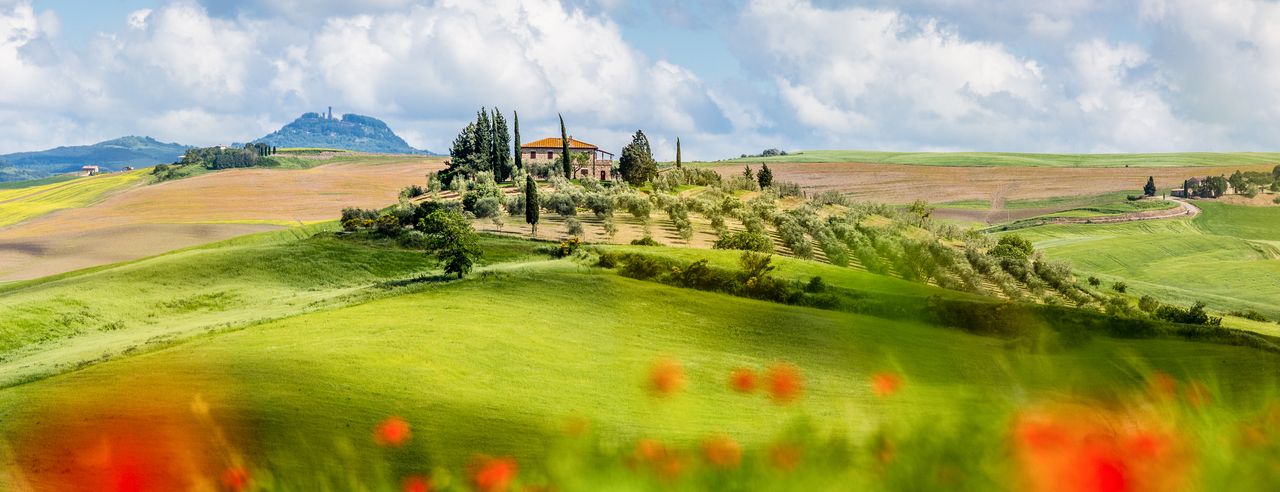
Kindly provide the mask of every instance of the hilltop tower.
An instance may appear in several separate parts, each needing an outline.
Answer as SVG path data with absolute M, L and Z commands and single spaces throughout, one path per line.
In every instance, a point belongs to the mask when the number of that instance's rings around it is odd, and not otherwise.
M 332 106 L 329 106 L 328 108 L 327 119 L 331 120 L 333 119 Z

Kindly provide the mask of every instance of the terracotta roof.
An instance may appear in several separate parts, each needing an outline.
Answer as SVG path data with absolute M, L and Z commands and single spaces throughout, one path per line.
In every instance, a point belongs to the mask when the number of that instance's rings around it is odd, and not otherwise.
M 562 148 L 562 140 L 559 138 L 546 138 L 522 144 L 520 148 L 553 148 L 558 149 Z M 599 148 L 595 145 L 580 141 L 570 137 L 570 149 L 591 149 L 596 150 Z

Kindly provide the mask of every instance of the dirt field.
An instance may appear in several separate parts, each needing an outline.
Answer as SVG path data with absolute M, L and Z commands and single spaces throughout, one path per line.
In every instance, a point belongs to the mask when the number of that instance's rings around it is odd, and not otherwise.
M 1235 168 L 1183 167 L 1177 168 L 1045 168 L 1013 167 L 953 167 L 850 163 L 769 163 L 776 181 L 794 182 L 813 192 L 834 190 L 862 199 L 893 203 L 909 203 L 920 198 L 935 203 L 963 200 L 985 200 L 995 203 L 1011 200 L 1099 194 L 1109 192 L 1141 189 L 1148 176 L 1154 176 L 1158 187 L 1165 191 L 1178 187 L 1189 177 L 1231 173 Z M 740 165 L 713 168 L 724 176 L 738 175 L 743 171 Z M 1270 171 L 1271 166 L 1241 167 L 1241 171 Z M 759 169 L 759 164 L 750 164 L 754 171 Z
M 360 159 L 358 163 L 337 163 L 304 170 L 241 169 L 221 172 L 122 191 L 93 206 L 62 210 L 0 230 L 0 281 L 27 279 L 92 266 L 145 257 L 166 251 L 298 223 L 335 219 L 343 206 L 380 207 L 394 202 L 400 189 L 412 183 L 425 184 L 425 173 L 443 168 L 442 159 L 407 156 L 373 156 Z

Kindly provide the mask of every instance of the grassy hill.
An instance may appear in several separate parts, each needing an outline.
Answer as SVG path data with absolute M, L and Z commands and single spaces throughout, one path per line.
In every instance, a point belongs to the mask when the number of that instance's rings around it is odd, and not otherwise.
M 1096 167 L 1105 168 L 1128 167 L 1206 167 L 1211 166 L 1232 167 L 1243 167 L 1280 164 L 1280 153 L 1268 152 L 1235 152 L 1227 153 L 1205 152 L 1129 154 L 1048 154 L 992 152 L 896 152 L 841 150 L 808 150 L 783 156 L 739 158 L 704 164 L 713 165 L 766 162 L 795 163 L 857 162 L 862 163 L 905 164 L 937 166 L 984 167 Z
M 1033 240 L 1051 258 L 1068 260 L 1083 274 L 1091 274 L 1110 281 L 1125 281 L 1136 295 L 1148 294 L 1189 305 L 1198 299 L 1221 311 L 1253 309 L 1275 319 L 1280 317 L 1280 309 L 1274 300 L 1280 299 L 1280 246 L 1279 240 L 1280 209 L 1237 206 L 1197 200 L 1204 212 L 1195 218 L 1109 224 L 1051 225 L 1020 230 L 1016 233 Z
M 255 482 L 273 490 L 388 489 L 404 474 L 429 473 L 449 490 L 466 487 L 465 470 L 476 454 L 515 456 L 526 484 L 555 482 L 567 491 L 630 483 L 636 490 L 729 488 L 771 475 L 766 446 L 794 432 L 809 440 L 805 465 L 776 489 L 903 488 L 902 479 L 923 487 L 986 488 L 1015 479 L 1005 464 L 1004 425 L 1018 409 L 1076 394 L 1112 401 L 1144 388 L 1153 371 L 1202 382 L 1213 391 L 1213 418 L 1196 410 L 1168 410 L 1197 422 L 1188 442 L 1217 439 L 1225 420 L 1249 413 L 1273 393 L 1280 356 L 1249 348 L 1163 339 L 1124 340 L 1099 337 L 1053 351 L 1028 351 L 1007 341 L 919 323 L 752 300 L 634 280 L 579 260 L 552 260 L 534 251 L 543 243 L 486 236 L 486 266 L 466 281 L 442 281 L 424 255 L 389 244 L 341 239 L 305 229 L 254 236 L 134 262 L 2 287 L 0 298 L 1 375 L 39 365 L 47 369 L 0 388 L 0 455 L 0 465 L 10 460 L 29 472 L 69 455 L 125 429 L 152 463 L 241 464 L 252 471 Z M 746 447 L 744 466 L 728 475 L 690 460 L 677 483 L 648 478 L 623 466 L 637 440 L 648 437 L 694 453 L 708 436 L 727 435 Z M 810 261 L 783 260 L 778 275 L 801 280 L 819 274 L 834 287 L 855 290 L 866 296 L 897 295 L 923 303 L 926 297 L 967 295 Z M 803 374 L 803 396 L 789 406 L 734 392 L 726 382 L 731 369 L 744 367 L 762 371 L 784 360 Z M 647 388 L 655 360 L 678 360 L 686 385 L 677 395 L 658 399 Z M 394 414 L 413 424 L 413 440 L 403 449 L 378 448 L 370 437 L 378 422 Z M 617 252 L 640 252 L 730 266 L 734 253 L 675 248 L 614 247 Z M 903 390 L 889 398 L 867 382 L 881 372 L 904 378 Z M 565 458 L 566 433 L 585 426 L 592 438 Z M 1199 462 L 1205 476 L 1230 475 L 1233 469 L 1209 455 Z M 962 480 L 919 471 L 944 465 L 965 470 Z M 107 427 L 85 427 L 88 415 L 112 415 Z M 55 484 L 61 475 L 26 474 L 23 479 Z M 892 462 L 882 459 L 885 439 L 899 450 Z M 19 475 L 0 473 L 0 486 L 11 486 Z

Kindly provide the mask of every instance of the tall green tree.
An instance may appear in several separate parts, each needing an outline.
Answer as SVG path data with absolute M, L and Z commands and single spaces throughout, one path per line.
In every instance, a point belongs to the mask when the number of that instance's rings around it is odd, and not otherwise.
M 478 237 L 468 220 L 457 211 L 446 209 L 438 209 L 423 219 L 420 225 L 427 238 L 427 247 L 433 251 L 437 261 L 443 264 L 446 274 L 455 274 L 459 280 L 472 270 L 475 262 L 482 254 Z
M 759 185 L 762 189 L 770 187 L 773 179 L 773 174 L 766 164 L 762 164 L 762 168 L 758 172 L 756 178 Z
M 743 177 L 750 180 L 754 180 L 756 178 L 755 177 L 749 165 L 744 165 Z
M 562 115 L 558 115 L 560 120 L 560 125 L 562 140 L 562 152 L 561 159 L 563 172 L 566 179 L 572 179 L 572 165 L 569 153 L 570 146 L 564 121 Z
M 509 180 L 512 174 L 511 165 L 511 136 L 504 116 L 496 107 L 492 114 L 493 128 L 493 152 L 491 156 L 494 175 L 498 182 Z
M 513 124 L 514 136 L 513 140 L 514 164 L 514 169 L 523 169 L 521 146 L 520 130 L 518 116 L 518 112 L 513 111 Z
M 642 131 L 638 130 L 633 136 L 632 142 L 623 148 L 619 161 L 619 172 L 624 180 L 634 186 L 638 186 L 657 178 L 657 165 L 653 158 L 649 142 Z
M 1143 189 L 1145 196 L 1155 196 L 1157 189 L 1153 176 L 1150 176 L 1148 180 Z
M 532 229 L 532 234 L 536 237 L 537 226 L 539 219 L 540 212 L 538 194 L 535 182 L 531 174 L 526 174 L 525 193 L 525 217 L 526 223 L 531 225 Z
M 474 160 L 475 166 L 474 172 L 488 171 L 493 172 L 492 164 L 493 138 L 492 122 L 489 117 L 488 112 L 484 107 L 477 113 L 475 144 L 474 150 L 475 156 Z
M 675 167 L 678 169 L 682 168 L 681 143 L 678 136 L 676 144 L 676 148 Z

